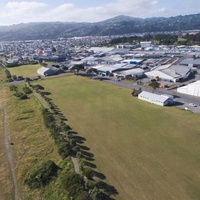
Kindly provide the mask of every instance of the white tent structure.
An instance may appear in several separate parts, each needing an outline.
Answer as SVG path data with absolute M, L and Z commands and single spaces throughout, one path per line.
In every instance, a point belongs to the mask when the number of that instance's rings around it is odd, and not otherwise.
M 179 87 L 177 90 L 177 92 L 189 95 L 200 97 L 200 81 L 196 81 L 196 82 L 189 84 L 185 86 Z

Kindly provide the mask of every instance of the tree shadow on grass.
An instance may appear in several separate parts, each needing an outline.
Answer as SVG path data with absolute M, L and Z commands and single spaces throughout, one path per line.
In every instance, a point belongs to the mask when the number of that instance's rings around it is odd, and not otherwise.
M 94 156 L 95 155 L 89 152 L 81 150 L 83 151 L 81 151 L 82 155 L 83 155 L 87 157 L 89 157 L 93 158 Z
M 83 144 L 84 142 L 85 140 L 86 142 L 86 139 L 80 136 L 76 136 L 78 135 L 74 136 L 73 135 L 73 139 L 75 139 L 76 143 Z
M 81 150 L 88 151 L 91 149 L 87 147 L 79 144 L 80 145 L 78 145 Z
M 94 160 L 94 155 L 91 153 L 81 150 L 80 153 L 81 151 L 81 157 L 87 161 L 94 161 L 95 159 Z
M 94 164 L 90 162 L 86 161 L 85 161 L 84 165 L 91 168 L 96 168 L 98 167 Z
M 113 195 L 114 196 L 119 194 L 115 187 L 108 184 L 103 181 L 99 181 L 97 184 L 97 187 L 102 190 L 109 195 Z
M 50 94 L 52 93 L 43 91 L 42 93 L 41 91 L 41 95 L 52 95 Z
M 105 180 L 106 178 L 107 177 L 103 174 L 99 172 L 95 171 L 94 172 L 94 176 L 102 180 Z

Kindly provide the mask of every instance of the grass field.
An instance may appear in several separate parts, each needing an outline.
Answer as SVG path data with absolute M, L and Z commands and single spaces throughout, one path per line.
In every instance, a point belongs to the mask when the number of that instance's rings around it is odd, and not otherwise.
M 4 113 L 1 106 L 5 106 L 5 99 L 1 97 L 4 96 L 6 91 L 4 87 L 0 83 L 0 89 L 1 93 L 0 98 L 0 186 L 1 184 L 0 191 L 0 199 L 3 200 L 12 200 L 14 196 L 13 195 L 14 193 L 12 181 L 11 174 L 9 166 L 5 149 L 4 138 Z M 2 78 L 1 74 L 0 72 L 0 77 Z
M 30 77 L 28 78 L 36 77 L 38 76 L 37 72 L 37 68 L 38 70 L 41 66 L 40 64 L 37 64 L 33 65 L 24 65 L 17 67 L 8 68 L 9 72 L 10 70 L 11 75 L 22 76 L 25 78 Z
M 90 152 L 94 154 L 95 163 L 99 171 L 107 177 L 106 181 L 115 187 L 119 193 L 116 199 L 127 200 L 153 200 L 157 199 L 166 200 L 199 200 L 200 194 L 200 159 L 199 155 L 200 149 L 200 133 L 199 128 L 200 120 L 200 116 L 171 107 L 161 107 L 138 100 L 130 95 L 130 90 L 112 85 L 103 82 L 77 76 L 67 76 L 38 81 L 35 83 L 43 85 L 46 91 L 51 92 L 50 96 L 68 120 L 69 125 L 83 137 L 86 138 L 84 145 L 90 148 Z
M 29 95 L 29 99 L 25 100 L 20 100 L 13 96 L 11 91 L 9 91 L 8 86 L 5 86 L 5 90 L 4 94 L 1 89 L 1 93 L 0 100 L 4 101 L 6 107 L 9 139 L 13 144 L 11 147 L 12 153 L 14 160 L 19 190 L 19 199 L 24 200 L 33 200 L 45 198 L 48 199 L 59 199 L 62 195 L 66 196 L 66 193 L 63 194 L 58 184 L 54 182 L 49 185 L 49 187 L 44 188 L 41 190 L 31 190 L 24 184 L 24 180 L 28 173 L 36 167 L 42 163 L 48 160 L 53 160 L 57 164 L 62 164 L 61 159 L 57 152 L 57 150 L 51 137 L 48 131 L 43 124 L 43 120 L 41 112 L 42 107 L 40 103 L 33 94 Z M 5 156 L 6 156 L 4 148 L 2 125 L 0 128 L 0 148 L 1 152 L 0 161 L 0 176 L 1 174 L 0 182 L 2 186 L 0 189 L 0 200 L 6 200 L 13 199 L 12 189 L 12 184 L 7 163 Z M 22 85 L 17 85 L 18 91 L 21 91 L 25 84 L 20 84 Z M 0 109 L 0 116 L 2 119 L 2 114 Z M 1 119 L 0 124 L 1 125 L 3 124 Z

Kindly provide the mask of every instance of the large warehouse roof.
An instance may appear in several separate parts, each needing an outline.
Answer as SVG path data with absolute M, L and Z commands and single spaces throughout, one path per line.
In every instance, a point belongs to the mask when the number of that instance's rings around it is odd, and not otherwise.
M 185 86 L 181 87 L 177 89 L 177 92 L 185 94 L 195 96 L 199 96 L 200 98 L 200 81 L 196 81 L 196 82 L 189 84 Z

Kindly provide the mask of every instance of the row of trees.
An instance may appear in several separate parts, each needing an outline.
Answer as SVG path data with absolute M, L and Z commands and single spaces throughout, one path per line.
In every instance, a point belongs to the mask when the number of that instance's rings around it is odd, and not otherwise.
M 67 160 L 71 156 L 75 156 L 82 159 L 86 156 L 82 154 L 82 150 L 80 146 L 83 142 L 83 138 L 77 135 L 65 121 L 66 121 L 62 114 L 57 107 L 48 96 L 51 93 L 44 92 L 44 88 L 40 85 L 32 85 L 28 81 L 28 85 L 42 96 L 47 103 L 50 109 L 44 108 L 42 112 L 44 124 L 48 128 L 58 150 L 59 154 L 63 160 Z M 111 186 L 109 186 L 105 183 L 101 181 L 97 181 L 93 178 L 95 175 L 95 171 L 85 164 L 88 162 L 82 162 L 81 167 L 81 174 L 76 174 L 73 170 L 67 171 L 63 169 L 59 174 L 58 180 L 59 178 L 62 185 L 65 190 L 67 190 L 68 194 L 72 199 L 89 200 L 101 200 L 111 199 L 109 196 L 117 193 L 115 189 Z M 43 179 L 41 175 L 41 171 L 45 168 L 45 164 L 40 167 L 32 172 L 25 180 L 25 183 L 29 185 L 30 188 L 40 187 L 48 184 L 52 177 L 51 178 L 52 173 L 47 173 L 48 176 Z M 112 188 L 112 192 L 111 194 L 110 188 Z M 41 178 L 34 178 L 39 177 Z
M 57 175 L 57 171 L 60 169 L 53 161 L 49 160 L 43 163 L 37 168 L 30 172 L 27 176 L 24 181 L 31 189 L 35 189 L 40 188 L 45 186 Z
M 155 44 L 164 45 L 193 45 L 195 44 L 200 45 L 200 33 L 194 34 L 188 34 L 187 32 L 187 34 L 180 37 L 179 35 L 173 34 L 147 34 L 143 36 L 122 37 L 118 38 L 115 38 L 109 42 L 113 45 L 120 44 L 126 44 L 126 43 L 135 45 L 140 43 L 142 41 L 151 41 L 155 43 Z

